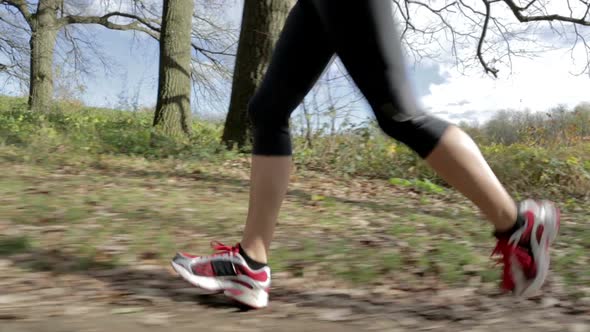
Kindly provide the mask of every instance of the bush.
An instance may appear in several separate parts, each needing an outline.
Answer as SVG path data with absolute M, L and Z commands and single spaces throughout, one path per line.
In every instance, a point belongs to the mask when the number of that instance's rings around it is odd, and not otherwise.
M 0 144 L 15 146 L 19 148 L 18 154 L 30 161 L 41 161 L 61 156 L 61 161 L 76 156 L 111 154 L 119 154 L 149 158 L 182 158 L 216 160 L 226 159 L 235 156 L 220 143 L 223 124 L 197 120 L 193 121 L 193 135 L 189 143 L 181 143 L 156 136 L 152 129 L 152 112 L 132 112 L 82 107 L 66 108 L 59 106 L 55 112 L 43 113 L 26 111 L 26 100 L 17 98 L 0 98 Z M 362 176 L 389 180 L 392 185 L 409 187 L 423 192 L 442 193 L 446 184 L 409 148 L 386 137 L 374 123 L 346 127 L 335 135 L 317 135 L 314 140 L 313 148 L 308 147 L 303 136 L 294 136 L 294 160 L 300 167 L 347 176 Z M 519 133 L 512 144 L 498 144 L 480 128 L 472 128 L 468 130 L 480 144 L 482 152 L 497 175 L 509 190 L 524 193 L 539 193 L 563 196 L 587 196 L 590 192 L 590 143 L 580 139 L 569 139 L 561 144 L 544 144 L 542 140 L 535 140 L 535 132 Z M 572 113 L 576 118 L 587 115 L 583 112 Z M 580 125 L 580 133 L 584 133 L 585 127 Z M 551 124 L 556 128 L 562 128 L 556 124 Z M 560 129 L 550 129 L 563 133 Z
M 364 176 L 389 180 L 393 185 L 409 187 L 426 192 L 440 192 L 439 186 L 449 186 L 440 178 L 409 148 L 386 137 L 374 125 L 364 130 L 331 136 L 317 137 L 313 149 L 306 147 L 303 137 L 295 137 L 295 161 L 302 167 L 322 170 L 343 175 L 356 176 Z M 580 142 L 573 144 L 560 146 L 555 144 L 543 146 L 518 143 L 508 145 L 498 144 L 479 144 L 483 154 L 495 173 L 509 190 L 521 193 L 564 196 L 569 195 L 580 197 L 587 196 L 590 192 L 590 143 Z
M 193 124 L 193 135 L 188 143 L 181 143 L 157 136 L 152 129 L 152 114 L 148 112 L 129 112 L 83 107 L 79 109 L 59 109 L 47 113 L 33 112 L 26 109 L 26 104 L 20 101 L 6 102 L 7 98 L 0 98 L 0 106 L 8 108 L 0 109 L 0 144 L 13 145 L 38 151 L 50 152 L 55 150 L 94 154 L 119 154 L 157 158 L 171 157 L 172 156 L 194 158 L 213 158 L 222 157 L 227 153 L 219 141 L 223 126 L 196 120 Z

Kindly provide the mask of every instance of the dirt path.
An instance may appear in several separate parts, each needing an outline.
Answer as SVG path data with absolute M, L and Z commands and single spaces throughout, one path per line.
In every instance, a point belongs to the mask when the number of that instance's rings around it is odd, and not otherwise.
M 213 168 L 169 170 L 168 166 L 134 160 L 102 160 L 100 166 L 72 168 L 3 163 L 0 185 L 0 332 L 133 331 L 338 331 L 485 331 L 590 332 L 590 300 L 587 210 L 583 204 L 570 207 L 564 219 L 565 228 L 555 246 L 552 274 L 539 298 L 520 301 L 497 291 L 498 270 L 488 257 L 493 245 L 488 230 L 468 206 L 452 196 L 424 195 L 392 186 L 385 181 L 334 179 L 319 174 L 303 173 L 294 179 L 276 235 L 270 308 L 258 311 L 243 311 L 220 295 L 204 295 L 181 280 L 167 266 L 167 257 L 179 248 L 196 253 L 207 252 L 209 240 L 238 238 L 247 206 L 247 166 L 225 165 L 223 171 Z
M 20 268 L 20 264 L 30 258 L 23 254 L 0 260 L 0 331 L 20 332 L 37 331 L 59 332 L 72 331 L 167 331 L 172 328 L 176 331 L 337 331 L 504 331 L 508 330 L 529 331 L 590 332 L 590 303 L 577 303 L 555 296 L 549 289 L 543 298 L 519 301 L 490 289 L 458 288 L 434 292 L 399 292 L 388 296 L 374 295 L 362 290 L 330 289 L 307 290 L 288 287 L 289 281 L 277 277 L 272 294 L 272 302 L 269 308 L 257 311 L 247 311 L 240 309 L 220 295 L 205 295 L 181 281 L 167 269 L 157 266 L 144 266 L 139 269 L 123 268 L 84 274 L 33 272 Z
M 55 332 L 87 332 L 118 331 L 135 332 L 143 331 L 156 332 L 173 330 L 179 332 L 212 331 L 228 332 L 237 331 L 247 332 L 262 331 L 277 331 L 277 327 L 282 331 L 337 331 L 348 332 L 359 331 L 353 326 L 348 326 L 341 324 L 333 323 L 311 322 L 300 319 L 283 320 L 270 318 L 261 319 L 245 318 L 238 316 L 230 317 L 218 312 L 196 310 L 183 312 L 184 316 L 157 313 L 129 314 L 122 316 L 113 316 L 108 310 L 95 312 L 91 317 L 82 316 L 76 317 L 53 317 L 39 321 L 1 323 L 0 332 L 36 332 L 40 331 Z

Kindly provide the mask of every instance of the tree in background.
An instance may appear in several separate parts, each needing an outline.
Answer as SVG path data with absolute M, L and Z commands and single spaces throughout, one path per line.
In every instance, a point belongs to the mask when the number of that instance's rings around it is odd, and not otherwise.
M 19 0 L 0 0 L 0 59 L 4 58 L 0 66 L 1 73 L 28 85 L 30 109 L 48 110 L 54 94 L 54 78 L 53 67 L 56 54 L 60 52 L 64 63 L 73 69 L 75 73 L 88 73 L 94 62 L 107 70 L 111 67 L 105 51 L 92 42 L 90 34 L 86 33 L 81 27 L 92 25 L 99 25 L 112 30 L 123 30 L 146 34 L 156 40 L 160 38 L 162 2 L 154 0 L 85 0 L 39 0 L 35 1 Z M 208 93 L 214 96 L 219 88 L 219 79 L 226 79 L 228 75 L 224 58 L 233 55 L 227 51 L 234 43 L 235 37 L 233 31 L 224 24 L 224 18 L 219 14 L 222 10 L 225 0 L 196 0 L 200 10 L 199 16 L 191 12 L 196 21 L 192 28 L 193 65 L 191 69 L 191 76 L 197 83 L 194 88 L 198 87 L 200 93 Z M 215 13 L 215 18 L 207 14 L 209 9 Z M 62 41 L 61 46 L 56 49 L 58 39 Z M 91 57 L 83 56 L 90 51 Z
M 579 45 L 587 55 L 587 60 L 579 73 L 590 73 L 590 29 L 584 28 L 590 26 L 590 3 L 585 0 L 562 0 L 558 1 L 544 0 L 449 0 L 442 1 L 393 0 L 396 10 L 396 15 L 400 18 L 402 39 L 409 53 L 416 59 L 440 57 L 443 53 L 440 49 L 447 42 L 450 46 L 450 50 L 457 66 L 462 69 L 477 65 L 482 67 L 486 73 L 497 76 L 500 64 L 512 67 L 512 57 L 526 56 L 531 57 L 540 52 L 555 49 L 555 41 L 548 40 L 553 33 L 559 37 L 557 44 L 571 43 L 572 54 Z M 432 43 L 438 47 L 432 48 Z M 541 46 L 546 42 L 546 47 Z
M 22 17 L 26 23 L 26 27 L 21 26 L 14 18 L 2 18 L 1 20 L 6 24 L 13 27 L 15 31 L 23 32 L 29 36 L 29 47 L 28 52 L 30 60 L 29 68 L 29 107 L 34 110 L 48 110 L 50 106 L 54 92 L 53 69 L 55 47 L 59 31 L 66 26 L 76 24 L 98 24 L 110 29 L 121 30 L 136 30 L 155 35 L 158 29 L 153 23 L 134 14 L 114 11 L 101 16 L 83 15 L 75 15 L 75 6 L 68 6 L 61 0 L 38 0 L 36 4 L 23 0 L 1 0 L 0 4 L 17 11 Z M 5 52 L 15 61 L 10 65 L 24 67 L 17 57 L 22 57 L 22 46 L 15 42 L 12 47 L 6 48 Z M 111 21 L 116 18 L 125 18 L 131 21 L 126 24 L 119 24 Z M 77 47 L 77 40 L 71 39 L 73 47 Z
M 475 137 L 483 144 L 487 145 L 492 144 L 510 145 L 515 144 L 523 144 L 531 146 L 557 146 L 562 147 L 575 145 L 586 140 L 590 135 L 590 108 L 588 103 L 581 103 L 572 109 L 564 105 L 550 108 L 542 112 L 533 112 L 527 109 L 522 111 L 510 110 L 501 110 L 496 112 L 489 121 L 482 124 L 474 124 L 460 123 L 461 127 L 466 129 L 470 134 L 475 133 Z
M 194 4 L 194 0 L 163 0 L 163 12 L 162 27 L 160 39 L 160 55 L 158 97 L 154 120 L 154 125 L 157 131 L 169 137 L 180 138 L 184 136 L 190 136 L 191 130 L 191 113 L 190 104 L 191 82 L 191 29 Z
M 230 148 L 236 145 L 241 148 L 249 141 L 249 122 L 247 114 L 247 106 L 250 99 L 260 84 L 272 55 L 275 44 L 281 32 L 287 16 L 294 3 L 294 0 L 244 0 L 241 29 L 235 65 L 229 109 L 226 119 L 222 140 Z

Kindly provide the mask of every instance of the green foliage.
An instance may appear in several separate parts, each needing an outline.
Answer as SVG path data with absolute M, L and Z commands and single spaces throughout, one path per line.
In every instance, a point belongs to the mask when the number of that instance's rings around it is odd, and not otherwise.
M 8 255 L 20 253 L 27 251 L 31 248 L 31 244 L 29 238 L 24 236 L 13 237 L 5 236 L 0 236 L 0 255 Z
M 36 162 L 57 158 L 72 163 L 82 156 L 99 157 L 106 154 L 119 154 L 156 159 L 164 158 L 222 160 L 234 157 L 238 152 L 228 151 L 220 142 L 223 128 L 222 124 L 198 120 L 193 121 L 193 135 L 188 142 L 180 142 L 159 136 L 152 129 L 153 113 L 146 111 L 133 112 L 91 108 L 69 103 L 58 104 L 53 112 L 43 113 L 29 112 L 24 98 L 0 97 L 0 144 L 16 146 L 20 152 L 13 157 Z M 481 127 L 462 125 L 478 143 L 490 166 L 503 183 L 516 195 L 520 193 L 583 197 L 590 192 L 590 142 L 583 135 L 590 135 L 590 107 L 582 104 L 573 111 L 566 111 L 562 108 L 551 110 L 548 116 L 527 113 L 517 114 L 501 112 L 490 122 Z M 320 170 L 343 176 L 360 176 L 385 179 L 395 186 L 407 187 L 424 193 L 445 194 L 447 184 L 434 173 L 423 160 L 406 146 L 392 140 L 384 135 L 374 122 L 355 125 L 347 123 L 336 133 L 331 135 L 315 134 L 313 148 L 309 147 L 304 136 L 294 136 L 294 158 L 299 167 Z
M 590 144 L 585 143 L 576 146 L 564 147 L 552 147 L 530 146 L 519 144 L 515 144 L 508 146 L 498 144 L 481 147 L 483 153 L 493 170 L 501 179 L 512 187 L 523 192 L 538 192 L 551 193 L 557 195 L 564 194 L 584 196 L 590 192 L 590 165 L 587 161 L 590 154 Z
M 106 154 L 119 154 L 157 158 L 175 157 L 190 158 L 212 158 L 227 157 L 227 152 L 218 141 L 222 130 L 222 125 L 198 121 L 193 122 L 193 135 L 188 142 L 178 142 L 157 135 L 152 129 L 153 114 L 149 112 L 129 112 L 83 107 L 63 107 L 57 106 L 55 111 L 46 113 L 33 112 L 26 109 L 26 102 L 21 99 L 2 97 L 0 101 L 0 144 L 17 146 L 28 149 L 39 158 L 55 152 L 65 153 Z
M 392 178 L 388 180 L 392 185 L 405 187 L 414 189 L 420 191 L 430 193 L 436 193 L 440 194 L 445 192 L 444 188 L 434 183 L 427 179 L 423 180 L 418 179 L 414 179 L 410 180 L 398 178 Z
M 395 186 L 407 187 L 420 192 L 442 194 L 446 192 L 448 185 L 431 170 L 422 159 L 407 147 L 388 138 L 372 125 L 359 129 L 352 129 L 336 135 L 316 137 L 313 149 L 307 148 L 303 137 L 295 137 L 295 161 L 302 167 L 322 170 L 337 174 L 351 176 L 362 176 L 385 179 Z M 570 137 L 569 144 L 546 144 L 541 141 L 533 143 L 533 137 L 525 140 L 524 135 L 522 140 L 529 143 L 515 143 L 507 145 L 498 143 L 488 143 L 494 140 L 475 128 L 468 128 L 468 132 L 477 140 L 484 156 L 495 173 L 510 191 L 517 193 L 535 194 L 584 197 L 590 193 L 590 142 Z
M 344 132 L 328 136 L 322 136 L 315 139 L 313 150 L 306 146 L 304 137 L 295 137 L 295 148 L 294 155 L 296 163 L 309 168 L 327 170 L 341 174 L 356 176 L 364 176 L 387 179 L 393 178 L 411 179 L 421 175 L 422 179 L 434 180 L 435 176 L 418 156 L 405 146 L 397 143 L 383 135 L 373 122 L 359 128 L 345 128 Z
M 583 103 L 571 110 L 563 106 L 554 107 L 545 112 L 539 112 L 533 113 L 528 110 L 516 112 L 503 110 L 496 113 L 491 120 L 480 126 L 476 126 L 464 124 L 462 125 L 478 142 L 486 145 L 491 144 L 502 144 L 506 145 L 517 144 L 544 146 L 566 146 L 575 145 L 584 140 L 590 138 L 590 104 Z
M 492 169 L 509 190 L 518 193 L 584 197 L 590 193 L 590 152 L 590 107 L 582 105 L 570 112 L 559 108 L 550 111 L 551 117 L 536 114 L 500 112 L 491 122 L 482 127 L 476 127 L 463 124 L 464 129 L 476 140 Z M 348 176 L 364 176 L 389 180 L 392 185 L 410 188 L 418 191 L 430 193 L 443 193 L 448 185 L 433 172 L 420 157 L 404 145 L 396 142 L 385 136 L 373 122 L 361 128 L 344 128 L 339 134 L 315 137 L 313 150 L 306 146 L 305 137 L 295 137 L 295 160 L 300 166 L 315 169 L 319 169 Z
M 23 111 L 27 109 L 28 108 L 27 99 L 23 97 L 4 97 L 0 96 L 0 110 L 6 110 Z

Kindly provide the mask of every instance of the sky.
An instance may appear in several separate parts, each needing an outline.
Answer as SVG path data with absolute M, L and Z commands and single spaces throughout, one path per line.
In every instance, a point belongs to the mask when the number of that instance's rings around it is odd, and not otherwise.
M 449 51 L 450 44 L 444 42 L 444 36 L 437 36 L 437 43 L 427 45 L 429 52 L 444 54 L 437 59 L 425 59 L 416 64 L 409 55 L 407 62 L 413 86 L 420 103 L 427 110 L 450 121 L 485 121 L 497 110 L 506 109 L 542 111 L 561 104 L 572 107 L 583 102 L 590 102 L 590 78 L 588 74 L 578 75 L 571 74 L 581 69 L 585 63 L 587 54 L 581 46 L 571 52 L 572 35 L 547 34 L 543 29 L 539 36 L 552 45 L 552 50 L 535 54 L 534 59 L 513 57 L 511 68 L 498 63 L 500 71 L 498 79 L 485 74 L 481 66 L 474 62 L 476 46 L 474 41 L 459 49 L 459 54 L 473 62 L 470 68 L 457 68 Z M 80 98 L 88 105 L 110 107 L 120 106 L 124 99 L 137 99 L 141 105 L 155 106 L 157 92 L 158 46 L 155 41 L 140 35 L 133 35 L 127 32 L 113 31 L 97 26 L 86 28 L 94 36 L 93 40 L 107 53 L 115 64 L 110 72 L 106 72 L 98 65 L 92 68 L 93 74 L 80 78 L 86 87 Z M 206 106 L 194 105 L 195 111 L 223 116 L 229 102 L 229 94 L 227 90 L 219 102 Z M 228 8 L 224 11 L 229 21 L 237 26 L 241 17 L 242 0 L 229 0 Z M 415 26 L 428 26 L 438 18 L 415 8 L 412 13 Z M 21 94 L 12 81 L 0 87 L 0 94 Z M 369 116 L 370 112 L 365 103 L 354 104 L 357 113 Z M 512 42 L 511 47 L 532 50 L 533 44 L 517 41 Z M 467 31 L 473 28 L 467 23 L 455 25 Z M 565 8 L 559 6 L 555 7 L 555 0 L 549 9 L 559 12 Z M 419 42 L 418 35 L 408 38 L 409 44 Z M 579 30 L 590 38 L 589 26 Z M 511 17 L 509 11 L 496 14 Z M 490 40 L 499 37 L 491 35 Z M 462 18 L 452 18 L 457 22 Z M 530 32 L 538 34 L 540 30 Z M 447 0 L 440 0 L 441 5 Z M 524 30 L 525 25 L 518 25 Z M 516 24 L 509 21 L 505 24 Z

